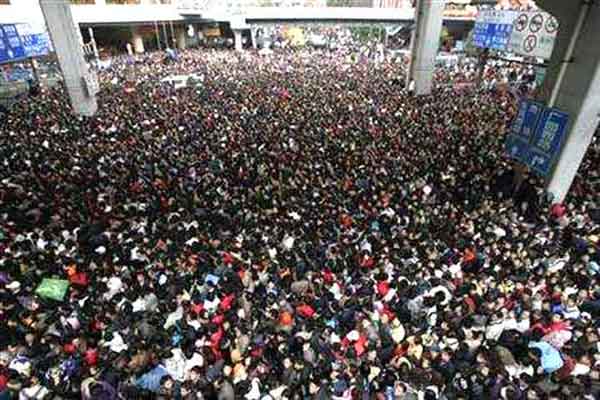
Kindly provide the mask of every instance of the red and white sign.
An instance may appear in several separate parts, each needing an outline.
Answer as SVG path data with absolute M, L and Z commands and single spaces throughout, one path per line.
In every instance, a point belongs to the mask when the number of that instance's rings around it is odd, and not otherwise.
M 507 50 L 520 55 L 546 59 L 550 58 L 553 50 L 555 41 L 559 26 L 558 20 L 553 16 L 547 13 L 539 11 L 521 12 L 514 21 L 513 25 L 513 29 Z

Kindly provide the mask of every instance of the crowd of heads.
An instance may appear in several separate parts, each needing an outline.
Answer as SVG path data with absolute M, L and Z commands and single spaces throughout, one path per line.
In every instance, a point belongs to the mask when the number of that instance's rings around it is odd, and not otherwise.
M 73 116 L 64 91 L 57 89 L 14 104 L 0 124 L 0 399 L 337 399 L 594 399 L 600 391 L 600 357 L 598 319 L 600 315 L 598 171 L 599 148 L 593 143 L 566 203 L 550 207 L 539 179 L 531 175 L 516 189 L 512 164 L 503 153 L 505 133 L 519 106 L 513 92 L 503 87 L 457 89 L 453 82 L 461 67 L 439 70 L 432 96 L 412 97 L 403 86 L 403 67 L 397 63 L 357 61 L 323 52 L 276 53 L 270 57 L 226 51 L 190 51 L 181 53 L 177 62 L 162 63 L 162 55 L 147 55 L 133 63 L 120 59 L 100 75 L 99 113 L 92 118 Z M 46 277 L 69 282 L 63 300 L 50 299 L 37 290 Z M 201 78 L 178 90 L 160 80 L 189 72 Z

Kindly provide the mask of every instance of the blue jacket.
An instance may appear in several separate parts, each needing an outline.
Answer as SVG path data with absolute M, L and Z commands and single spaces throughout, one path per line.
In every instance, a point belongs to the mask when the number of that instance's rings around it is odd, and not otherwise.
M 155 368 L 147 373 L 141 376 L 136 382 L 136 386 L 137 386 L 143 389 L 149 390 L 153 392 L 158 392 L 160 388 L 161 384 L 161 380 L 164 376 L 168 375 L 167 371 L 161 364 Z
M 550 373 L 554 372 L 558 370 L 562 367 L 564 363 L 561 356 L 559 351 L 546 342 L 541 341 L 539 342 L 532 342 L 529 344 L 529 348 L 536 348 L 540 350 L 542 354 L 541 359 L 541 365 L 545 373 Z

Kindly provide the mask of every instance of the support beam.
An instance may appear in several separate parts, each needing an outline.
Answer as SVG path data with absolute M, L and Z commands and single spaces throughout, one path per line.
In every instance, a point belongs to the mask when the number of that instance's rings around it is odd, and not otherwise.
M 94 115 L 97 110 L 96 89 L 90 84 L 97 81 L 96 75 L 89 71 L 85 61 L 82 47 L 79 40 L 78 30 L 75 25 L 68 0 L 40 0 L 40 4 L 56 53 L 73 110 L 77 114 L 88 116 Z
M 600 6 L 598 2 L 588 3 L 589 7 L 581 0 L 566 1 L 540 1 L 541 6 L 558 18 L 560 26 L 553 54 L 549 63 L 548 74 L 545 81 L 541 101 L 554 102 L 554 106 L 570 115 L 570 122 L 565 142 L 554 170 L 549 179 L 547 189 L 553 196 L 555 202 L 563 202 L 566 197 L 598 126 L 600 111 L 600 52 L 589 43 L 595 43 L 600 35 L 600 25 L 594 22 L 600 20 Z M 582 10 L 585 14 L 582 18 Z
M 169 38 L 165 22 L 162 22 L 163 31 L 164 35 L 164 41 L 166 49 L 171 48 L 172 44 L 172 42 Z
M 94 31 L 92 27 L 90 27 L 89 26 L 88 31 L 90 38 L 95 59 L 98 60 L 99 60 L 99 53 L 97 45 L 94 34 Z
M 425 95 L 430 94 L 432 89 L 435 60 L 438 51 L 443 19 L 443 13 L 445 6 L 445 0 L 417 0 L 415 20 L 416 18 L 416 26 L 412 33 L 411 46 L 411 56 L 409 68 L 409 72 L 407 75 L 407 88 L 413 80 L 415 82 L 415 95 Z
M 243 50 L 242 35 L 242 30 L 235 29 L 233 30 L 234 36 L 234 40 L 235 50 L 237 51 L 241 51 Z
M 175 31 L 173 22 L 171 21 L 169 21 L 170 28 L 171 32 L 172 47 L 170 48 L 176 49 L 178 48 L 178 44 Z
M 159 32 L 158 23 L 155 21 L 154 20 L 155 33 L 157 45 L 157 49 L 160 51 L 162 50 L 160 36 Z
M 136 32 L 135 27 L 132 31 L 132 37 L 133 51 L 137 54 L 141 54 L 145 52 L 145 50 L 143 38 L 141 34 L 137 31 Z
M 179 27 L 176 29 L 176 33 L 177 47 L 179 50 L 184 50 L 187 46 L 186 31 L 185 27 Z
M 251 28 L 250 32 L 251 36 L 252 45 L 253 49 L 257 49 L 258 48 L 257 39 L 257 35 L 258 29 L 256 28 Z

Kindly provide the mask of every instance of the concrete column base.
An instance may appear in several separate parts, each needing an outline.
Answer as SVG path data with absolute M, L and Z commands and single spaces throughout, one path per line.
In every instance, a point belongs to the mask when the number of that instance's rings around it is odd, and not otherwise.
M 141 54 L 145 52 L 144 42 L 143 41 L 143 37 L 138 32 L 134 31 L 132 33 L 132 39 L 133 49 L 136 54 Z
M 181 27 L 183 28 L 178 28 L 176 31 L 176 36 L 177 46 L 179 50 L 184 50 L 187 46 L 186 35 L 186 31 L 185 27 Z
M 235 50 L 237 51 L 241 51 L 243 50 L 242 35 L 242 30 L 233 30 L 234 34 L 234 40 Z
M 257 41 L 257 30 L 256 28 L 252 28 L 250 32 L 251 32 L 251 36 L 252 44 L 253 49 L 257 49 L 258 48 Z

